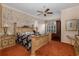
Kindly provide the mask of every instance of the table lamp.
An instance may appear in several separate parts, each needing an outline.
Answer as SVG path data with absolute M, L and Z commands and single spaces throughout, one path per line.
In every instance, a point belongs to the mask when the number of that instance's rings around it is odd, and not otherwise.
M 8 25 L 6 23 L 4 26 L 4 35 L 8 35 L 7 34 Z

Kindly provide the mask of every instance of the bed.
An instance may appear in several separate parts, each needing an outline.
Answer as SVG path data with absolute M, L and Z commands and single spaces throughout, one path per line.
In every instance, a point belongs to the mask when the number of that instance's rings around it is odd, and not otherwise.
M 44 43 L 45 44 L 46 42 L 45 43 L 41 41 L 44 39 L 44 42 L 46 38 L 48 38 L 48 35 L 37 35 L 33 33 L 33 29 L 30 28 L 17 27 L 15 29 L 16 42 L 27 48 L 28 51 L 30 51 L 32 53 L 32 55 L 34 54 L 34 50 L 35 50 L 40 47 L 40 44 L 39 43 L 41 43 L 41 44 Z M 36 43 L 36 44 L 39 45 L 37 46 L 34 43 Z M 39 41 L 39 39 L 42 39 Z M 18 35 L 17 33 L 19 33 Z M 34 47 L 34 45 L 36 46 Z M 17 34 L 17 35 L 16 34 Z M 47 41 L 47 40 L 46 40 Z M 39 47 L 38 47 L 39 46 Z
M 45 45 L 48 42 L 50 41 L 51 37 L 50 37 L 50 34 L 46 34 L 47 35 L 33 34 L 33 28 L 27 28 L 27 27 L 17 27 L 17 26 L 15 26 L 15 29 L 14 28 L 15 36 L 16 36 L 16 38 L 17 38 L 17 35 L 16 35 L 18 33 L 21 34 L 22 36 L 20 36 L 21 37 L 21 40 L 17 41 L 28 50 L 28 52 L 31 52 L 31 55 L 35 55 L 35 51 L 38 49 L 42 46 Z M 30 35 L 28 34 L 28 31 L 29 33 L 32 33 L 32 34 L 30 34 Z M 28 40 L 25 44 L 25 41 Z M 28 46 L 29 44 L 30 43 L 30 47 Z M 28 38 L 31 38 L 28 40 Z M 26 36 L 29 36 L 29 37 Z M 27 42 L 30 41 L 30 42 Z M 25 33 L 25 34 L 24 34 Z M 17 39 L 18 40 L 18 39 Z M 49 40 L 48 39 L 49 39 Z M 30 49 L 29 49 L 30 48 Z

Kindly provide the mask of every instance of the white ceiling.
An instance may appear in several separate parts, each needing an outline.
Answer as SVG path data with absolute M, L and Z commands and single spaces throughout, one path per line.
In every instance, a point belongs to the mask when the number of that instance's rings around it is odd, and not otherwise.
M 54 16 L 58 16 L 57 15 L 59 16 L 61 12 L 61 10 L 72 7 L 77 6 L 79 5 L 79 3 L 6 3 L 6 5 L 7 5 L 14 8 L 21 10 L 32 15 L 36 16 L 40 18 L 40 17 L 43 18 L 47 18 L 42 15 L 41 16 L 37 16 L 37 10 L 44 10 L 43 8 L 45 5 L 45 8 L 50 8 L 51 12 L 52 10 L 54 14 L 52 15 L 48 15 L 50 18 Z

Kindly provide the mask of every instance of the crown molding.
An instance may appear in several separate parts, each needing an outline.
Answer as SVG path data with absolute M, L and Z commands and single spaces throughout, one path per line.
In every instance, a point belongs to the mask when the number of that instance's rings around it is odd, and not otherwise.
M 14 8 L 2 3 L 2 5 L 1 3 L 2 7 L 6 7 L 10 9 L 14 10 L 21 13 L 32 17 L 36 19 L 37 19 L 39 18 L 33 15 L 23 11 L 18 9 Z

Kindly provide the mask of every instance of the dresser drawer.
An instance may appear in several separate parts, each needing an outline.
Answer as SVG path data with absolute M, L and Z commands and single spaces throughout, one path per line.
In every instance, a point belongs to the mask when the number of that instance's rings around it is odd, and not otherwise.
M 2 45 L 2 48 L 4 48 L 8 47 L 8 40 L 3 40 L 1 41 Z
M 2 48 L 5 48 L 10 47 L 15 45 L 15 38 L 16 40 L 15 36 L 9 35 L 5 36 L 2 36 L 1 44 Z
M 15 44 L 15 39 L 10 39 L 8 40 L 9 46 L 14 46 Z

